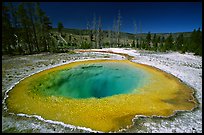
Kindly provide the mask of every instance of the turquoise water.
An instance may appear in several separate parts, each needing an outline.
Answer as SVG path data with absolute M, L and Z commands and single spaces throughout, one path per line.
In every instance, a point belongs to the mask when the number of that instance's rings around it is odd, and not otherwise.
M 133 65 L 122 63 L 97 63 L 95 64 L 86 64 L 75 67 L 70 69 L 64 70 L 59 71 L 55 76 L 55 77 L 50 80 L 49 84 L 50 85 L 46 87 L 46 94 L 49 95 L 62 96 L 72 98 L 91 98 L 89 97 L 101 98 L 118 94 L 125 94 L 133 92 L 133 90 L 143 86 L 145 81 L 147 81 L 147 74 L 142 70 L 132 66 Z

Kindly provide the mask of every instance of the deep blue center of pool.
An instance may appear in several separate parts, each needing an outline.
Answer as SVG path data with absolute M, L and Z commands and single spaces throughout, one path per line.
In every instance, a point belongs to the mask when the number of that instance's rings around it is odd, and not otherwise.
M 75 67 L 70 69 L 59 71 L 58 75 L 55 77 L 53 85 L 49 89 L 49 95 L 54 95 L 67 97 L 72 98 L 91 98 L 89 97 L 101 98 L 118 94 L 127 94 L 133 92 L 137 92 L 137 90 L 134 90 L 144 85 L 146 74 L 143 70 L 136 68 L 136 67 L 129 64 L 121 63 L 97 63 L 95 64 L 86 64 Z

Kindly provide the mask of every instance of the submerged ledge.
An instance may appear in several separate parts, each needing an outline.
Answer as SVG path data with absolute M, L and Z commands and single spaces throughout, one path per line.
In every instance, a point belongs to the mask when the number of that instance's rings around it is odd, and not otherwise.
M 196 107 L 196 102 L 193 96 L 193 91 L 189 88 L 183 84 L 176 78 L 171 75 L 162 72 L 155 68 L 140 64 L 132 63 L 128 61 L 105 60 L 110 62 L 123 62 L 139 66 L 144 68 L 155 75 L 166 77 L 171 81 L 176 83 L 175 87 L 178 87 L 182 92 L 176 90 L 176 94 L 169 91 L 167 93 L 169 92 L 171 99 L 167 95 L 167 100 L 161 99 L 163 98 L 158 98 L 156 94 L 152 93 L 152 92 L 162 93 L 162 91 L 158 91 L 156 86 L 159 82 L 153 83 L 152 82 L 153 86 L 149 87 L 143 88 L 144 93 L 137 95 L 133 95 L 129 94 L 121 95 L 114 96 L 109 98 L 97 99 L 82 100 L 83 102 L 78 102 L 77 100 L 71 101 L 67 101 L 66 99 L 62 98 L 51 97 L 44 99 L 31 94 L 30 96 L 34 97 L 34 99 L 38 99 L 43 102 L 46 100 L 46 103 L 48 106 L 53 104 L 60 103 L 62 108 L 64 103 L 72 104 L 71 108 L 74 108 L 73 104 L 80 106 L 81 103 L 83 104 L 88 103 L 88 107 L 92 106 L 91 110 L 93 111 L 87 110 L 84 112 L 87 114 L 91 114 L 92 116 L 82 116 L 86 119 L 80 118 L 83 122 L 77 121 L 79 122 L 66 122 L 64 123 L 75 125 L 81 127 L 87 127 L 97 131 L 101 131 L 105 132 L 116 131 L 126 128 L 128 126 L 133 124 L 133 119 L 138 116 L 144 116 L 149 117 L 153 116 L 162 117 L 169 117 L 175 114 L 176 111 L 184 110 L 191 110 Z M 11 93 L 13 100 L 8 98 L 7 101 L 12 107 L 8 108 L 9 112 L 13 112 L 17 114 L 26 111 L 20 107 L 25 107 L 26 104 L 28 108 L 30 103 L 23 103 L 22 100 L 26 100 L 26 98 L 18 97 L 14 97 L 19 95 L 17 95 L 12 89 Z M 97 109 L 101 107 L 105 106 L 105 108 L 100 109 L 99 112 L 103 111 L 101 116 L 95 118 L 101 118 L 102 125 L 98 123 L 98 127 L 94 127 L 95 123 L 92 122 L 99 119 L 93 119 L 93 115 L 99 113 L 92 113 L 96 110 L 92 107 L 97 103 L 99 105 L 95 108 Z M 148 97 L 156 103 L 151 104 L 150 102 L 152 108 L 150 108 L 146 105 L 142 106 L 136 101 L 140 101 L 134 98 L 139 98 L 143 103 L 147 103 L 149 102 L 142 101 L 142 97 Z M 157 112 L 156 114 L 146 111 L 144 115 L 141 114 L 136 111 L 134 111 L 134 107 L 138 105 L 142 108 L 143 109 L 151 109 Z M 45 114 L 42 112 L 37 112 L 36 114 L 32 110 L 28 111 L 28 109 L 26 113 L 32 115 L 38 115 L 37 113 L 42 113 L 40 116 L 46 119 L 52 119 L 55 115 Z M 183 100 L 190 103 L 185 103 L 185 105 L 178 105 L 171 101 L 177 98 L 176 103 L 183 103 L 174 95 L 181 95 L 181 97 L 185 99 Z M 108 113 L 112 117 L 107 117 L 110 119 L 114 117 L 113 114 L 118 115 L 114 121 L 109 120 L 105 121 L 103 120 Z M 118 102 L 122 103 L 126 102 L 124 105 L 117 104 L 121 107 L 115 107 L 114 103 Z M 93 63 L 98 62 L 103 62 L 104 60 L 94 60 L 92 61 L 88 61 Z M 14 100 L 18 101 L 23 105 L 14 105 Z M 21 82 L 14 87 L 14 91 L 19 90 L 17 86 L 21 84 Z M 166 109 L 160 110 L 163 112 L 158 112 L 157 108 L 160 109 L 163 107 Z M 34 100 L 27 98 L 27 99 L 31 104 Z M 169 108 L 173 107 L 175 109 L 170 112 Z M 112 108 L 114 108 L 118 111 L 111 111 Z M 23 96 L 27 96 L 27 92 L 23 91 L 25 95 Z M 106 126 L 107 125 L 106 124 L 111 122 L 112 126 L 110 125 Z M 73 115 L 71 116 L 80 117 L 79 115 Z M 187 97 L 182 97 L 183 93 Z M 45 104 L 44 106 L 46 111 L 49 107 L 47 109 Z M 62 68 L 67 65 L 62 65 L 64 66 L 59 66 Z M 104 102 L 101 104 L 98 102 L 100 101 Z M 40 105 L 38 106 L 34 106 L 38 109 Z M 152 80 L 159 79 L 157 78 L 153 78 Z M 112 106 L 108 106 L 110 102 Z M 158 102 L 159 106 L 155 106 Z M 146 93 L 146 90 L 151 93 Z M 44 104 L 38 103 L 42 105 L 41 109 Z M 124 113 L 120 115 L 117 113 Z M 59 120 L 63 122 L 63 119 Z M 53 68 L 49 70 L 56 69 Z M 163 82 L 168 82 L 167 80 Z M 109 112 L 114 112 L 112 114 Z M 46 115 L 51 115 L 47 117 Z M 106 127 L 102 126 L 104 124 Z M 79 108 L 74 110 L 81 109 Z M 74 62 L 73 64 L 78 62 Z M 140 111 L 144 112 L 140 109 Z M 180 87 L 176 86 L 179 85 Z M 80 64 L 80 62 L 77 63 Z M 161 113 L 161 115 L 158 114 Z M 24 81 L 27 79 L 23 80 Z M 20 86 L 23 87 L 25 86 Z M 150 100 L 145 100 L 148 101 Z M 106 107 L 111 107 L 111 108 Z M 56 114 L 58 113 L 53 113 Z M 65 117 L 68 115 L 64 116 Z

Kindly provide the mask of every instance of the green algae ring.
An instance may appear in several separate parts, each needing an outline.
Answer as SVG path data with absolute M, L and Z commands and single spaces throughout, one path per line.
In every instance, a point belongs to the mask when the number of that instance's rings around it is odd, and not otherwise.
M 38 115 L 45 119 L 63 122 L 66 124 L 89 128 L 93 130 L 106 132 L 117 131 L 133 124 L 132 119 L 138 115 L 167 117 L 173 115 L 175 111 L 184 110 L 191 110 L 196 107 L 196 102 L 193 96 L 193 90 L 173 76 L 152 67 L 141 64 L 134 63 L 126 60 L 91 60 L 87 61 L 75 62 L 72 63 L 56 67 L 37 73 L 23 80 L 14 87 L 8 94 L 9 95 L 6 101 L 8 107 L 8 111 L 17 114 L 21 113 L 31 115 Z

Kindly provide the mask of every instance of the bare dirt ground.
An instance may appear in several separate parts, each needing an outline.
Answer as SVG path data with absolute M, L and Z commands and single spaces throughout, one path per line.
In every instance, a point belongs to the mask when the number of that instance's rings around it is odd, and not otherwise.
M 153 66 L 172 74 L 180 79 L 185 83 L 191 87 L 195 89 L 195 96 L 200 104 L 195 110 L 188 112 L 182 112 L 170 118 L 166 119 L 156 117 L 150 118 L 141 117 L 136 120 L 133 126 L 129 129 L 119 132 L 138 132 L 143 133 L 162 132 L 175 133 L 173 132 L 186 133 L 202 133 L 202 57 L 196 56 L 191 55 L 193 54 L 181 54 L 177 52 L 161 53 L 134 50 L 130 49 L 124 49 L 111 48 L 107 49 L 101 49 L 104 51 L 112 51 L 118 53 L 124 53 L 134 57 L 131 61 L 145 64 Z M 79 60 L 98 59 L 126 59 L 126 57 L 116 54 L 111 54 L 99 52 L 85 52 L 76 54 L 62 53 L 55 54 L 51 53 L 44 53 L 32 55 L 20 56 L 2 56 L 2 99 L 3 103 L 2 112 L 2 132 L 15 132 L 32 133 L 30 132 L 39 133 L 70 133 L 87 132 L 91 132 L 86 130 L 76 128 L 64 127 L 63 125 L 50 123 L 39 120 L 35 118 L 29 117 L 31 118 L 25 117 L 17 116 L 13 114 L 8 114 L 5 108 L 4 99 L 7 91 L 22 79 L 35 73 L 55 66 Z

